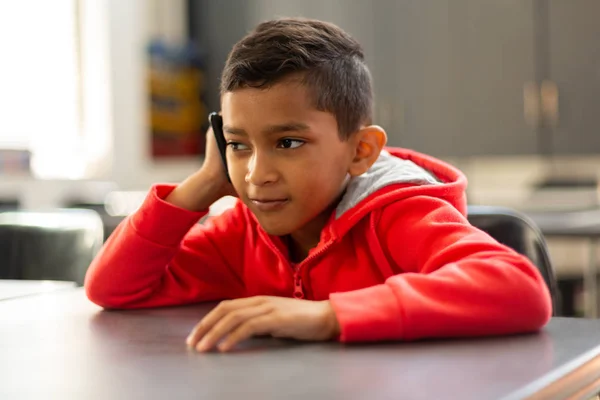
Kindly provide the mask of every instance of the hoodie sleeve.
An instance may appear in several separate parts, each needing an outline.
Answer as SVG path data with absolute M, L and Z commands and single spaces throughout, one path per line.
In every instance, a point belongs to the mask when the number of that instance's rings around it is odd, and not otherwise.
M 419 196 L 394 203 L 383 209 L 376 229 L 384 252 L 393 270 L 406 272 L 388 278 L 384 284 L 349 292 L 331 294 L 330 299 L 340 323 L 342 341 L 411 340 L 426 338 L 509 334 L 538 330 L 549 321 L 552 311 L 550 294 L 541 274 L 528 259 L 496 241 L 487 234 L 472 226 L 458 210 L 444 200 L 425 196 Z
M 91 301 L 106 308 L 135 308 L 165 306 L 237 297 L 242 297 L 245 291 L 241 277 L 242 253 L 230 249 L 243 249 L 242 243 L 246 224 L 236 221 L 243 217 L 238 206 L 201 225 L 196 222 L 208 212 L 192 212 L 163 201 L 175 187 L 170 185 L 155 185 L 139 209 L 120 223 L 90 266 L 86 274 L 85 285 L 86 294 Z

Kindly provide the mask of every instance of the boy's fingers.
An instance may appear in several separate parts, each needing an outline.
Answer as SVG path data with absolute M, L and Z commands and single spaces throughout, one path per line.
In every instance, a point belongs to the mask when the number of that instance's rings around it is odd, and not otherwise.
M 248 307 L 235 310 L 230 312 L 222 318 L 204 335 L 196 346 L 197 351 L 206 351 L 212 348 L 224 337 L 240 325 L 244 323 L 248 320 L 265 314 L 270 312 L 270 307 L 264 305 L 260 306 Z
M 227 336 L 219 346 L 218 345 L 219 350 L 224 352 L 230 350 L 240 342 L 250 338 L 251 336 L 267 334 L 271 332 L 275 328 L 276 320 L 271 312 L 270 314 L 261 315 L 248 320 L 241 324 Z
M 265 300 L 259 297 L 258 297 L 246 298 L 233 300 L 223 301 L 203 318 L 193 329 L 186 340 L 187 345 L 191 347 L 195 347 L 205 334 L 222 318 L 230 312 L 241 308 L 260 304 Z

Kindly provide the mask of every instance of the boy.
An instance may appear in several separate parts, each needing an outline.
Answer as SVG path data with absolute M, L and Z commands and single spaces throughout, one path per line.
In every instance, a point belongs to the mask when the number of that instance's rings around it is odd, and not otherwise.
M 212 133 L 207 134 L 207 156 L 201 169 L 177 186 L 154 185 L 142 206 L 116 229 L 88 271 L 85 284 L 88 297 L 101 306 L 111 308 L 155 307 L 225 299 L 198 324 L 186 341 L 200 352 L 214 348 L 225 352 L 250 336 L 263 334 L 306 340 L 372 341 L 505 334 L 537 330 L 549 320 L 551 313 L 550 295 L 538 270 L 527 260 L 470 225 L 466 220 L 465 177 L 460 171 L 436 159 L 405 149 L 385 149 L 386 135 L 382 128 L 372 125 L 372 82 L 359 44 L 335 25 L 314 20 L 282 19 L 263 23 L 233 47 L 222 74 L 221 104 L 231 185 L 227 180 Z M 212 203 L 227 194 L 240 197 L 235 207 L 201 225 L 197 224 Z

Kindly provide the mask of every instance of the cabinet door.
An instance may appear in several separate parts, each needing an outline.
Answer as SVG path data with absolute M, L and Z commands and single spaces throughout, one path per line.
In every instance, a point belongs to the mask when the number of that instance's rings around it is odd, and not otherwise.
M 378 7 L 376 18 L 375 51 L 377 67 L 374 75 L 377 91 L 377 110 L 378 122 L 388 131 L 388 145 L 406 147 L 434 154 L 451 153 L 458 132 L 450 126 L 452 120 L 449 107 L 451 91 L 449 22 L 449 1 L 390 1 L 385 2 L 387 7 Z
M 523 114 L 523 88 L 526 82 L 535 80 L 534 48 L 533 3 L 529 0 L 506 0 L 495 2 L 483 2 L 479 0 L 424 1 L 394 1 L 396 9 L 390 13 L 395 25 L 394 39 L 389 51 L 396 54 L 393 71 L 388 71 L 384 79 L 389 85 L 382 97 L 382 102 L 389 102 L 395 113 L 390 143 L 441 156 L 462 156 L 496 154 L 528 154 L 537 152 L 536 129 L 525 122 Z
M 496 155 L 533 154 L 539 152 L 536 126 L 527 124 L 524 115 L 523 95 L 525 83 L 535 81 L 536 75 L 534 10 L 534 2 L 526 0 L 483 1 L 477 0 L 452 0 L 451 37 L 451 81 L 452 95 L 450 108 L 454 127 L 461 138 L 457 155 Z
M 549 50 L 547 55 L 549 64 L 548 73 L 550 80 L 555 83 L 558 90 L 558 120 L 552 135 L 552 150 L 554 154 L 581 154 L 600 153 L 600 0 L 551 0 L 548 5 L 548 36 Z

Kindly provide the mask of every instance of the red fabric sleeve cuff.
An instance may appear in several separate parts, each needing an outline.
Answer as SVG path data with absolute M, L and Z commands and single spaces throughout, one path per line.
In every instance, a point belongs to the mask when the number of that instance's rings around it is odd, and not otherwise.
M 397 340 L 402 338 L 402 314 L 396 297 L 389 286 L 383 284 L 375 286 L 348 292 L 330 294 L 330 302 L 337 316 L 341 331 L 338 341 L 347 342 Z
M 180 208 L 163 200 L 175 189 L 176 185 L 159 184 L 152 187 L 139 209 L 131 215 L 131 223 L 139 235 L 152 242 L 169 247 L 178 245 L 188 232 L 198 221 L 202 217 L 208 213 L 208 210 L 196 212 Z

